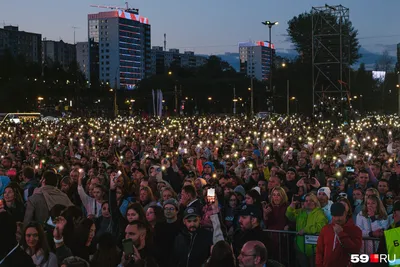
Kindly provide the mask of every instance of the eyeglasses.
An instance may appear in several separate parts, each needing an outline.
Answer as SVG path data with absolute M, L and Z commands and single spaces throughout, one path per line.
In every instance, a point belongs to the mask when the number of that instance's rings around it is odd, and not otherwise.
M 252 173 L 252 175 L 258 175 L 258 173 Z
M 169 208 L 166 208 L 163 210 L 168 211 L 175 211 L 175 208 L 171 208 L 173 207 Z
M 256 256 L 258 255 L 251 254 L 251 255 L 243 253 L 242 251 L 240 254 L 242 257 L 252 256 Z
M 386 199 L 393 199 L 393 195 L 386 195 Z

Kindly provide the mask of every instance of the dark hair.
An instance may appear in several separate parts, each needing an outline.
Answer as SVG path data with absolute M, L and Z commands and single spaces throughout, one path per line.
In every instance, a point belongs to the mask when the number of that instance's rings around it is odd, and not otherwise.
M 165 221 L 165 217 L 164 213 L 163 208 L 157 205 L 152 205 L 148 208 L 152 208 L 155 214 L 156 218 L 156 223 L 160 223 Z
M 110 233 L 106 232 L 99 236 L 98 243 L 99 247 L 98 249 L 93 256 L 91 263 L 94 266 L 100 267 L 113 266 L 117 266 L 120 262 L 120 256 L 117 248 L 116 243 L 115 237 Z
M 214 246 L 210 257 L 208 261 L 205 266 L 206 267 L 219 267 L 221 266 L 232 267 L 236 266 L 231 246 L 226 241 L 222 240 L 219 240 Z
M 34 169 L 31 167 L 25 167 L 22 172 L 24 177 L 28 178 L 30 180 L 34 179 L 35 173 L 34 174 Z
M 368 171 L 365 169 L 360 169 L 359 172 L 359 174 L 364 173 L 364 174 L 368 174 L 369 175 Z
M 23 235 L 21 239 L 22 246 L 24 250 L 28 250 L 28 245 L 27 245 L 25 236 L 28 228 L 34 228 L 37 230 L 39 239 L 35 249 L 35 253 L 38 249 L 43 249 L 43 255 L 46 262 L 49 258 L 50 250 L 50 248 L 48 244 L 47 239 L 42 226 L 39 223 L 35 222 L 30 222 L 25 228 L 23 232 Z
M 146 222 L 148 221 L 142 222 L 144 221 L 134 220 L 127 225 L 132 226 L 137 226 L 139 231 L 145 231 L 146 233 L 146 239 L 145 237 L 146 247 L 151 246 L 153 243 L 153 235 L 151 230 L 151 226 Z
M 94 223 L 93 220 L 87 218 L 83 218 L 85 219 L 80 220 L 75 229 L 72 242 L 73 244 L 74 245 L 69 248 L 72 250 L 73 255 L 75 255 L 80 256 L 86 249 L 86 244 L 88 240 L 91 228 Z M 82 258 L 86 259 L 86 256 Z
M 254 203 L 254 205 L 258 205 L 261 206 L 261 196 L 258 192 L 257 190 L 253 189 L 252 189 L 248 191 L 247 190 L 246 195 L 248 195 L 253 199 Z
M 57 204 L 55 205 L 54 205 L 50 211 L 50 216 L 52 220 L 53 218 L 53 220 L 61 215 L 61 214 L 66 208 L 67 207 L 61 204 Z
M 195 197 L 197 196 L 195 187 L 191 185 L 186 185 L 181 189 L 183 190 L 187 193 L 191 195 L 193 198 L 197 198 Z
M 67 223 L 64 230 L 63 234 L 64 242 L 65 243 L 67 247 L 69 247 L 73 246 L 74 238 L 74 234 L 75 228 L 78 223 L 83 217 L 83 213 L 81 209 L 76 206 L 72 206 L 68 207 L 62 211 L 61 216 L 62 216 L 66 219 Z
M 21 193 L 21 189 L 19 185 L 15 182 L 10 182 L 4 189 L 11 188 L 14 194 L 14 201 L 17 202 L 24 204 L 23 203 L 22 195 Z
M 146 221 L 146 218 L 144 210 L 140 203 L 135 202 L 135 203 L 130 204 L 127 209 L 127 213 L 128 211 L 128 210 L 132 209 L 136 211 L 136 212 L 139 216 L 139 221 L 144 221 L 142 222 Z M 125 215 L 126 217 L 126 214 Z
M 71 256 L 69 257 L 68 257 L 63 260 L 61 265 L 65 265 L 67 267 L 90 267 L 89 263 L 83 259 L 79 257 Z
M 45 171 L 42 177 L 42 178 L 45 182 L 46 185 L 48 185 L 52 186 L 57 187 L 58 181 L 56 174 L 52 171 Z

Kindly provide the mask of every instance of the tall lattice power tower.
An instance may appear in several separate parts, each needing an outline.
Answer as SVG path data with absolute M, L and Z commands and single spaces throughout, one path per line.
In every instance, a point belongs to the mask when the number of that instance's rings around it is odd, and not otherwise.
M 344 105 L 350 105 L 349 99 L 350 85 L 350 33 L 347 26 L 349 22 L 349 9 L 341 5 L 332 6 L 326 5 L 325 6 L 312 8 L 312 68 L 313 90 L 313 110 L 315 111 L 316 107 L 328 100 L 337 100 L 341 101 L 341 112 Z

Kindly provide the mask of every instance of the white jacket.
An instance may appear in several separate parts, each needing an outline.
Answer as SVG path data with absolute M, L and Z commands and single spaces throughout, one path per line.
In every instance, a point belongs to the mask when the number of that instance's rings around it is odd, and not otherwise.
M 362 215 L 362 211 L 357 215 L 356 224 L 362 231 L 363 238 L 364 237 L 370 237 L 368 233 L 381 229 L 385 230 L 388 229 L 389 225 L 388 219 L 384 220 L 376 220 L 372 222 L 370 218 L 368 216 L 368 218 Z M 372 254 L 376 252 L 377 250 L 379 245 L 379 241 L 375 241 L 367 240 L 363 242 L 362 247 L 360 253 Z

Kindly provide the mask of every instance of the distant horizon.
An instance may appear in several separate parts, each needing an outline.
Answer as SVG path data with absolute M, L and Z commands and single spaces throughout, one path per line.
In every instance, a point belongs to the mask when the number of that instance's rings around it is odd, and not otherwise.
M 273 27 L 272 34 L 272 43 L 279 49 L 288 50 L 293 49 L 293 44 L 288 40 L 287 31 L 287 21 L 304 12 L 309 12 L 313 6 L 320 6 L 324 4 L 333 5 L 341 4 L 350 9 L 350 18 L 354 27 L 359 33 L 358 37 L 363 48 L 374 53 L 381 53 L 386 48 L 393 57 L 396 53 L 396 44 L 400 42 L 400 32 L 398 28 L 400 24 L 400 17 L 397 12 L 400 8 L 400 1 L 388 0 L 384 2 L 359 0 L 342 0 L 340 4 L 335 0 L 305 0 L 301 1 L 285 0 L 252 0 L 250 4 L 244 4 L 239 0 L 205 0 L 196 2 L 190 1 L 136 0 L 130 2 L 130 7 L 140 9 L 140 15 L 148 18 L 152 28 L 152 46 L 163 46 L 164 33 L 167 33 L 167 48 L 176 48 L 182 51 L 192 51 L 198 54 L 220 54 L 226 52 L 237 52 L 237 43 L 249 40 L 268 40 L 268 28 L 260 23 L 267 20 L 279 21 L 279 25 Z M 40 33 L 42 37 L 51 40 L 73 43 L 75 26 L 76 42 L 87 41 L 88 29 L 87 15 L 104 11 L 105 9 L 93 8 L 89 5 L 94 4 L 117 6 L 125 6 L 125 0 L 99 0 L 61 1 L 45 0 L 39 1 L 22 0 L 18 1 L 0 1 L 0 15 L 3 25 L 17 25 L 21 31 Z

